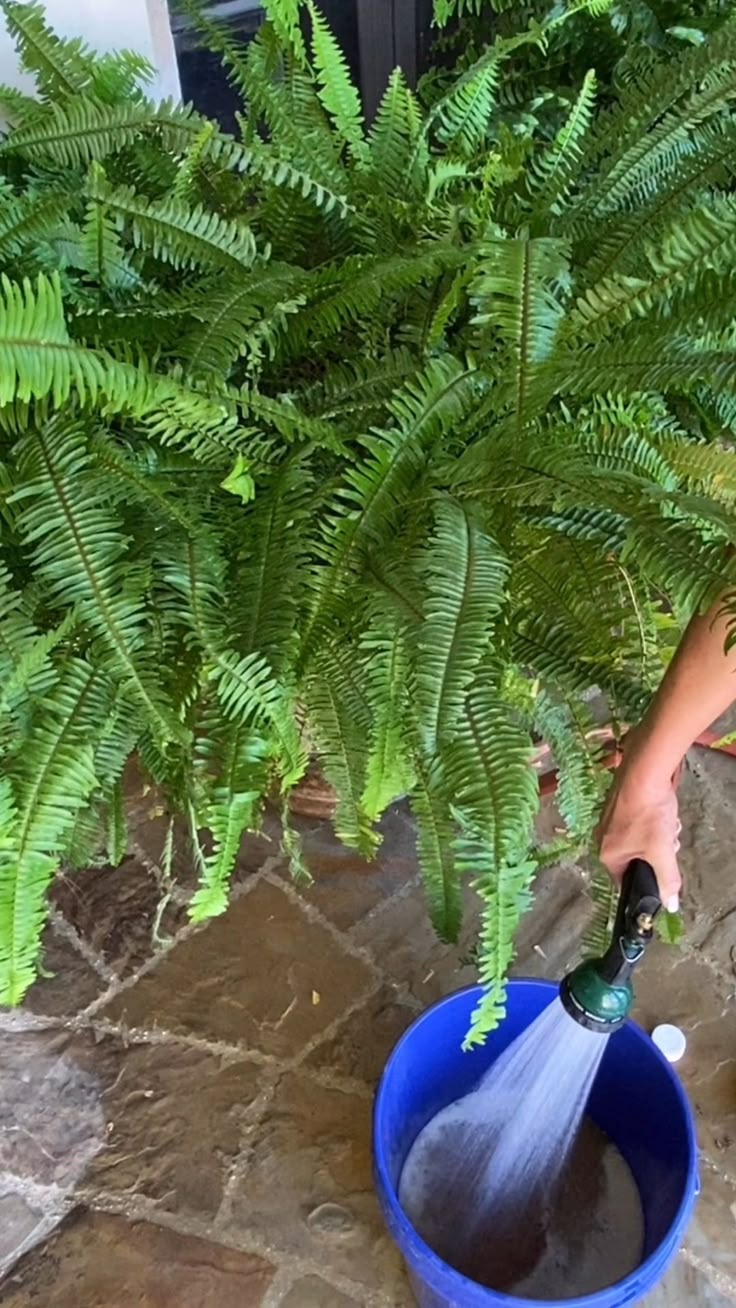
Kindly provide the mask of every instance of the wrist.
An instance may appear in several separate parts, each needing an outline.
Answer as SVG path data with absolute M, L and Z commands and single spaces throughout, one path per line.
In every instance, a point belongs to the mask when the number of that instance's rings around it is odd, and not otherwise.
M 671 787 L 674 776 L 682 761 L 675 751 L 664 749 L 661 742 L 657 743 L 643 724 L 630 733 L 623 745 L 623 759 L 619 769 L 619 783 L 641 792 L 642 796 L 655 795 Z

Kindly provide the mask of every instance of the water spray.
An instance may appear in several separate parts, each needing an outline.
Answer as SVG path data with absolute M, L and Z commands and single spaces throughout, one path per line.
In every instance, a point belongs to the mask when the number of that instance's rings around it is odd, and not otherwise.
M 624 877 L 610 945 L 603 957 L 585 961 L 566 976 L 561 983 L 560 998 L 567 1013 L 585 1029 L 608 1035 L 619 1029 L 627 1019 L 633 1004 L 632 973 L 643 957 L 654 932 L 654 921 L 662 906 L 654 870 L 646 861 L 636 859 L 630 864 Z

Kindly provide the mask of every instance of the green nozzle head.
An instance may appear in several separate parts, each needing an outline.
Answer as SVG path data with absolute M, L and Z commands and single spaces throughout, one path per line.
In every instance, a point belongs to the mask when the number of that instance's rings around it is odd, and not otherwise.
M 586 961 L 566 976 L 561 984 L 560 996 L 567 1013 L 588 1029 L 609 1035 L 623 1025 L 632 1007 L 634 996 L 631 978 L 634 968 L 641 959 L 652 936 L 654 920 L 661 907 L 655 872 L 644 860 L 635 860 L 628 868 L 624 878 L 611 943 L 606 953 L 600 958 Z

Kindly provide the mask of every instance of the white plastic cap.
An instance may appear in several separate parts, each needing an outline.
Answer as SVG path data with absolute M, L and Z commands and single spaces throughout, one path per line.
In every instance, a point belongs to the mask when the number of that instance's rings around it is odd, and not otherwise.
M 661 1024 L 656 1027 L 652 1033 L 652 1039 L 655 1044 L 670 1063 L 678 1062 L 685 1053 L 687 1044 L 686 1037 L 683 1031 L 675 1025 L 669 1024 Z

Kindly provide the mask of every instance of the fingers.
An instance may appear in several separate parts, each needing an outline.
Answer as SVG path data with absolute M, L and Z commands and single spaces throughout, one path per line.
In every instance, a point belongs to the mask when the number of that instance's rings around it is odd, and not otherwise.
M 661 898 L 666 910 L 671 913 L 677 912 L 679 908 L 679 899 L 682 883 L 677 857 L 676 846 L 662 846 L 651 856 L 657 879 Z M 679 840 L 675 843 L 679 848 Z

